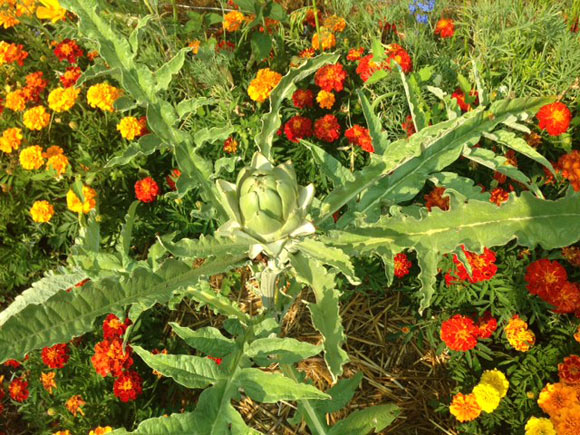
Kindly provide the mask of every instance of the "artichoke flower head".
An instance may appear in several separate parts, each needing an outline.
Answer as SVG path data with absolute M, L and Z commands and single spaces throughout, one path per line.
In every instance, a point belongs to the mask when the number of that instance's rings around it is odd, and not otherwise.
M 222 198 L 222 203 L 230 219 L 218 229 L 218 233 L 224 235 L 235 235 L 252 239 L 253 243 L 249 256 L 253 258 L 263 251 L 274 256 L 279 254 L 289 240 L 314 233 L 316 229 L 308 219 L 308 211 L 314 195 L 314 188 L 312 184 L 305 187 L 298 185 L 296 175 L 291 162 L 287 162 L 274 167 L 265 156 L 258 152 L 253 157 L 251 166 L 243 168 L 239 173 L 235 184 L 221 180 L 217 180 L 217 188 Z

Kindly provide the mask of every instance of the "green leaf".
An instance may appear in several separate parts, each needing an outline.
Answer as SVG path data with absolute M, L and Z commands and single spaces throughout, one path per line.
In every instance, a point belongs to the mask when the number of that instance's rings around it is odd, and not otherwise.
M 270 159 L 273 139 L 281 124 L 281 117 L 279 113 L 284 100 L 291 97 L 296 88 L 295 83 L 309 76 L 326 64 L 337 62 L 339 54 L 323 54 L 308 60 L 298 68 L 291 68 L 289 72 L 283 77 L 270 96 L 271 109 L 262 119 L 262 126 L 261 130 L 255 138 L 256 144 L 264 156 Z
M 254 368 L 241 369 L 236 380 L 237 385 L 253 400 L 263 403 L 274 403 L 278 401 L 285 400 L 314 399 L 322 400 L 331 397 L 311 385 L 299 383 L 291 379 L 280 374 L 272 373 L 267 373 Z
M 133 98 L 126 96 L 122 96 L 114 102 L 114 107 L 116 111 L 120 112 L 124 112 L 130 110 L 131 110 L 137 107 L 137 103 L 135 102 Z
M 381 121 L 374 112 L 374 110 L 363 91 L 359 89 L 357 92 L 362 108 L 363 112 L 369 131 L 375 151 L 378 154 L 383 155 L 389 143 L 390 143 L 387 136 L 382 127 Z
M 173 331 L 191 347 L 207 355 L 217 357 L 224 357 L 233 352 L 235 345 L 234 341 L 222 335 L 218 329 L 211 327 L 207 327 L 194 330 L 183 327 L 175 323 L 170 322 Z
M 214 143 L 217 141 L 222 141 L 226 139 L 231 135 L 234 130 L 233 126 L 227 126 L 223 127 L 204 128 L 199 130 L 194 134 L 194 141 L 197 147 L 201 146 L 206 142 L 210 143 Z
M 355 275 L 354 267 L 348 255 L 342 250 L 330 247 L 312 238 L 307 238 L 298 243 L 297 248 L 310 258 L 317 260 L 323 264 L 329 265 L 335 268 L 343 274 L 349 281 L 352 285 L 359 285 L 360 281 Z
M 115 435 L 135 434 L 144 435 L 165 435 L 188 434 L 197 434 L 197 423 L 192 412 L 187 413 L 173 414 L 166 416 L 150 418 L 140 423 L 136 430 L 130 432 L 124 429 L 117 429 L 110 434 Z
M 292 338 L 285 338 L 274 337 L 258 339 L 251 343 L 249 347 L 246 351 L 246 355 L 253 359 L 259 365 L 263 367 L 267 367 L 273 363 L 277 363 L 290 364 L 298 362 L 317 354 L 322 350 L 322 346 L 317 346 L 306 342 L 302 342 Z
M 139 41 L 142 37 L 143 29 L 146 27 L 150 20 L 155 17 L 152 15 L 147 15 L 139 18 L 137 24 L 131 33 L 129 37 L 129 43 L 135 56 L 139 53 Z
M 188 296 L 201 303 L 208 305 L 215 310 L 220 313 L 227 316 L 236 317 L 244 323 L 248 323 L 249 319 L 248 315 L 242 312 L 236 303 L 212 289 L 207 282 L 201 281 L 199 284 L 193 287 L 189 287 L 183 294 L 184 296 Z
M 252 52 L 254 56 L 258 61 L 269 58 L 272 47 L 272 39 L 268 34 L 259 32 L 254 32 L 251 37 L 251 44 Z
M 365 83 L 366 86 L 371 85 L 378 82 L 383 79 L 387 77 L 389 74 L 386 70 L 380 69 L 379 69 L 372 74 L 370 78 L 369 77 Z
M 200 108 L 207 105 L 212 105 L 217 103 L 216 99 L 204 97 L 200 97 L 181 101 L 176 108 L 177 113 L 180 119 L 182 119 L 187 115 L 191 113 L 195 113 Z
M 455 192 L 463 196 L 468 200 L 473 199 L 481 201 L 489 201 L 490 197 L 490 192 L 483 192 L 480 186 L 476 185 L 474 181 L 468 178 L 460 176 L 453 172 L 440 172 L 432 175 L 429 179 L 431 181 L 437 186 L 445 187 L 447 190 Z
M 187 355 L 153 354 L 134 344 L 133 349 L 143 360 L 149 367 L 159 372 L 164 376 L 173 378 L 178 383 L 188 388 L 204 388 L 211 384 L 215 383 L 217 379 L 223 376 L 223 371 L 217 363 L 209 358 Z
M 131 205 L 125 217 L 125 223 L 122 228 L 120 236 L 120 244 L 118 247 L 122 255 L 125 262 L 128 263 L 132 239 L 133 226 L 134 226 L 136 210 L 139 204 L 139 201 L 134 201 Z
M 333 182 L 335 186 L 339 186 L 348 181 L 352 181 L 354 178 L 352 173 L 346 168 L 335 158 L 329 153 L 322 148 L 304 139 L 299 142 L 310 150 L 314 161 L 327 177 Z
M 414 73 L 409 76 L 408 80 L 400 66 L 397 66 L 400 74 L 412 119 L 417 132 L 427 126 L 426 116 L 420 106 L 421 90 Z
M 166 148 L 166 146 L 155 134 L 149 134 L 139 138 L 138 143 L 133 142 L 124 150 L 122 154 L 111 159 L 104 167 L 107 168 L 126 165 L 138 157 L 151 155 L 156 151 Z
M 110 75 L 114 75 L 118 74 L 118 70 L 111 68 L 101 63 L 96 63 L 86 68 L 86 69 L 82 74 L 77 81 L 75 85 L 76 87 L 80 87 L 88 81 L 94 79 Z
M 396 405 L 392 404 L 374 406 L 353 412 L 346 418 L 340 421 L 331 428 L 329 435 L 337 435 L 350 434 L 365 435 L 371 432 L 380 432 L 392 423 L 398 417 L 400 410 Z
M 239 238 L 232 238 L 208 236 L 200 235 L 200 239 L 189 239 L 185 238 L 174 243 L 166 239 L 159 239 L 159 243 L 169 252 L 173 255 L 180 258 L 199 258 L 214 257 L 218 258 L 226 256 L 234 256 L 247 255 L 249 248 L 249 243 Z
M 182 68 L 185 61 L 185 55 L 192 50 L 191 47 L 186 47 L 179 50 L 177 54 L 170 60 L 162 65 L 155 73 L 156 84 L 155 91 L 157 92 L 164 91 L 168 90 L 169 86 L 174 75 L 178 74 Z

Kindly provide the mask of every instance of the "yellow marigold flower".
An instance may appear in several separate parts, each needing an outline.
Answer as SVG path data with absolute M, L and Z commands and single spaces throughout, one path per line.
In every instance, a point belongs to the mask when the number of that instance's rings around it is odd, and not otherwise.
M 510 320 L 505 328 L 505 331 L 508 342 L 517 350 L 521 352 L 526 352 L 535 344 L 535 335 L 532 331 L 528 329 L 528 324 L 516 315 Z
M 51 20 L 53 24 L 60 20 L 64 20 L 66 16 L 66 9 L 62 8 L 58 0 L 39 0 L 42 5 L 37 7 L 36 14 L 38 19 L 45 20 Z
M 250 84 L 248 88 L 248 93 L 251 99 L 258 102 L 264 102 L 270 95 L 272 91 L 278 84 L 282 78 L 282 75 L 267 68 L 259 70 L 255 79 Z
M 44 164 L 44 159 L 42 155 L 42 149 L 39 145 L 34 145 L 23 149 L 20 154 L 19 159 L 22 167 L 27 170 L 33 170 L 40 169 Z
M 48 104 L 50 109 L 58 113 L 70 110 L 75 104 L 81 90 L 73 87 L 63 88 L 59 87 L 51 91 L 48 97 Z
M 84 406 L 86 402 L 82 399 L 81 395 L 73 395 L 72 397 L 68 399 L 65 405 L 70 412 L 76 417 L 77 413 L 84 415 L 84 413 L 82 409 L 82 406 Z
M 29 16 L 33 15 L 36 9 L 36 0 L 18 0 L 17 4 L 16 5 L 16 16 L 20 16 L 24 15 Z
M 488 413 L 492 412 L 499 406 L 500 400 L 500 395 L 498 391 L 492 385 L 480 383 L 474 387 L 473 392 L 476 398 L 477 402 L 480 406 L 482 410 Z
M 25 110 L 27 101 L 26 94 L 23 89 L 19 89 L 8 93 L 6 95 L 5 107 L 16 112 L 20 112 Z
M 41 381 L 44 389 L 50 394 L 52 394 L 54 389 L 56 389 L 57 386 L 55 380 L 56 372 L 50 372 L 48 373 L 41 373 Z
M 463 422 L 472 421 L 476 419 L 481 413 L 481 408 L 477 401 L 474 393 L 465 395 L 461 393 L 459 393 L 454 396 L 451 404 L 450 405 L 450 412 L 458 421 Z
M 122 137 L 128 140 L 132 140 L 136 137 L 141 136 L 142 126 L 137 118 L 129 116 L 131 117 L 123 117 L 117 126 L 117 130 L 120 132 Z
M 332 92 L 328 92 L 324 90 L 321 90 L 317 95 L 316 99 L 319 104 L 320 107 L 324 109 L 331 109 L 333 106 L 335 102 L 335 96 Z
M 223 29 L 228 32 L 232 32 L 236 31 L 240 29 L 241 25 L 244 21 L 244 16 L 241 12 L 237 11 L 231 11 L 224 16 L 223 23 Z
M 14 27 L 20 23 L 20 22 L 15 16 L 10 13 L 4 12 L 0 12 L 0 27 L 4 27 L 2 28 L 7 29 Z
M 67 157 L 63 154 L 58 154 L 48 158 L 46 166 L 47 166 L 47 170 L 53 169 L 56 172 L 58 176 L 62 176 L 66 171 L 69 165 L 69 161 Z
M 334 34 L 326 27 L 322 26 L 319 30 L 320 31 L 315 33 L 312 39 L 312 48 L 316 50 L 330 50 L 336 46 L 336 39 Z
M 109 426 L 103 427 L 100 426 L 91 431 L 90 430 L 89 435 L 103 435 L 109 433 L 113 431 L 112 427 Z
M 192 53 L 195 55 L 197 55 L 199 51 L 201 43 L 201 41 L 196 39 L 189 43 L 188 46 L 192 48 Z
M 66 430 L 62 431 L 58 431 L 53 434 L 54 435 L 71 435 L 69 430 Z
M 346 27 L 346 23 L 345 19 L 336 15 L 331 15 L 324 19 L 323 24 L 323 26 L 329 29 L 333 32 L 338 33 L 340 33 L 344 31 Z
M 87 100 L 90 106 L 94 108 L 98 108 L 104 111 L 110 112 L 114 112 L 114 104 L 117 99 L 123 95 L 123 91 L 110 85 L 107 83 L 100 83 L 90 87 L 87 93 Z
M 54 214 L 54 208 L 49 202 L 44 200 L 35 201 L 30 209 L 30 213 L 34 222 L 41 223 L 46 223 L 50 221 Z
M 541 409 L 553 418 L 558 418 L 562 410 L 562 409 L 573 406 L 574 404 L 578 403 L 578 398 L 575 389 L 563 383 L 557 383 L 555 384 L 547 384 L 540 393 L 537 402 Z
M 40 131 L 48 125 L 50 121 L 50 115 L 43 106 L 36 106 L 24 112 L 23 117 L 23 122 L 26 127 L 31 130 L 36 130 Z
M 49 159 L 54 156 L 61 154 L 64 154 L 64 150 L 61 147 L 54 145 L 50 147 L 42 154 L 44 158 Z
M 10 153 L 14 150 L 18 150 L 22 142 L 23 136 L 21 128 L 13 127 L 8 129 L 3 132 L 0 138 L 0 150 L 6 153 Z
M 496 369 L 484 371 L 481 378 L 480 383 L 490 385 L 495 388 L 498 392 L 501 398 L 505 397 L 509 388 L 509 382 L 504 374 L 500 371 Z
M 551 421 L 547 418 L 543 418 L 531 417 L 526 424 L 525 429 L 525 435 L 557 435 L 556 431 Z
M 84 202 L 81 201 L 71 188 L 67 194 L 67 206 L 70 210 L 74 212 L 87 214 L 96 207 L 96 199 L 97 194 L 95 190 L 87 186 L 83 186 L 82 191 L 84 198 Z

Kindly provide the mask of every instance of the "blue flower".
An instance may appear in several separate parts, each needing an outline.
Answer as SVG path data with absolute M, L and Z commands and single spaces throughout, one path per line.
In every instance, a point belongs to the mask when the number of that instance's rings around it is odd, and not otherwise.
M 420 23 L 424 24 L 428 23 L 428 16 L 425 14 L 417 14 L 416 17 L 416 21 Z
M 417 8 L 415 4 L 410 4 L 409 6 L 409 10 L 411 14 L 414 14 L 416 12 Z

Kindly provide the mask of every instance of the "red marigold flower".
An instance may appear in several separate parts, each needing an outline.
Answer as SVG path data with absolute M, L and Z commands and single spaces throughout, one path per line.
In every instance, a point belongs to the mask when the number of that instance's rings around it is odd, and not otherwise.
M 452 95 L 452 98 L 456 100 L 461 110 L 465 112 L 471 110 L 473 105 L 479 105 L 478 92 L 473 89 L 470 91 L 470 97 L 475 97 L 472 103 L 466 103 L 465 98 L 465 93 L 458 87 Z
M 138 200 L 145 203 L 149 203 L 154 202 L 160 191 L 158 184 L 151 177 L 147 177 L 143 179 L 136 182 L 135 187 L 135 193 Z
M 12 399 L 18 402 L 23 402 L 29 397 L 28 382 L 21 377 L 15 379 L 10 383 L 9 388 L 9 394 Z
M 450 199 L 449 196 L 442 197 L 446 189 L 443 187 L 436 187 L 428 194 L 423 196 L 426 203 L 425 205 L 429 212 L 433 207 L 437 207 L 445 211 L 449 209 L 449 203 Z
M 71 87 L 75 85 L 80 77 L 82 73 L 81 69 L 77 66 L 70 66 L 72 67 L 67 67 L 64 74 L 60 76 L 60 80 L 62 84 L 65 88 Z
M 491 193 L 490 202 L 494 203 L 498 206 L 501 206 L 501 204 L 508 201 L 509 197 L 509 193 L 503 189 L 501 188 L 497 188 L 491 191 Z
M 309 108 L 313 107 L 314 103 L 314 95 L 312 91 L 308 89 L 297 89 L 292 96 L 293 103 L 295 107 L 300 109 Z
M 397 44 L 390 44 L 385 52 L 387 58 L 385 61 L 378 63 L 373 60 L 374 58 L 372 54 L 366 56 L 361 59 L 357 67 L 356 72 L 365 83 L 377 70 L 391 70 L 391 60 L 393 60 L 401 66 L 403 72 L 408 73 L 412 71 L 412 60 L 407 51 Z
M 217 44 L 215 48 L 216 52 L 219 52 L 225 50 L 230 52 L 235 50 L 235 45 L 234 43 L 230 41 L 226 41 L 222 40 Z
M 347 73 L 339 62 L 338 63 L 333 65 L 326 65 L 320 68 L 315 74 L 314 80 L 316 85 L 328 92 L 334 91 L 339 92 L 343 90 L 344 86 L 344 82 L 347 77 Z
M 452 19 L 448 19 L 442 18 L 437 22 L 436 27 L 434 33 L 442 38 L 449 38 L 453 37 L 455 29 L 454 22 Z
M 215 357 L 211 356 L 206 357 L 214 361 L 217 365 L 221 365 L 222 362 L 222 358 Z
M 346 130 L 345 135 L 349 142 L 356 145 L 361 147 L 363 150 L 371 153 L 375 151 L 373 146 L 372 141 L 369 130 L 355 123 L 352 128 Z
M 132 323 L 130 319 L 126 318 L 124 322 L 121 322 L 117 316 L 113 314 L 109 314 L 103 323 L 103 330 L 105 339 L 112 339 L 116 337 L 123 337 L 128 327 Z
M 291 142 L 298 143 L 300 139 L 312 136 L 312 122 L 310 119 L 300 116 L 294 116 L 287 121 L 284 127 L 284 132 L 286 136 Z
M 493 318 L 490 312 L 486 312 L 483 317 L 479 318 L 477 325 L 478 333 L 478 337 L 484 339 L 490 338 L 496 330 L 498 326 L 497 319 Z
M 7 360 L 4 364 L 4 366 L 9 367 L 16 368 L 14 369 L 20 368 L 22 364 L 19 362 L 13 359 L 9 360 Z
M 315 17 L 315 14 L 313 9 L 309 9 L 307 12 L 303 22 L 304 25 L 308 25 L 311 27 L 315 28 L 316 26 L 316 20 L 317 18 L 319 22 L 322 20 L 322 15 L 320 10 L 317 10 L 317 17 Z
M 567 273 L 564 267 L 557 261 L 551 261 L 547 259 L 540 259 L 530 264 L 527 268 L 525 278 L 524 278 L 527 283 L 527 288 L 532 295 L 537 295 L 545 301 L 552 299 L 552 295 L 558 292 L 567 281 Z
M 441 326 L 440 337 L 445 343 L 449 349 L 456 351 L 460 351 L 464 352 L 472 349 L 477 345 L 478 329 L 474 323 L 473 319 L 457 314 L 450 319 L 443 322 Z
M 555 312 L 561 314 L 574 312 L 580 308 L 580 286 L 576 283 L 566 281 L 557 291 L 551 294 L 547 302 L 556 307 Z
M 562 176 L 568 180 L 575 191 L 580 191 L 580 151 L 574 149 L 573 151 L 560 157 L 557 163 L 558 170 L 561 172 Z M 546 169 L 545 173 L 549 173 Z M 549 174 L 553 177 L 553 175 Z
M 76 41 L 66 38 L 54 48 L 54 53 L 61 62 L 65 60 L 72 64 L 76 64 L 78 59 L 84 55 L 83 50 L 79 46 Z
M 560 102 L 556 102 L 550 104 L 544 105 L 538 112 L 536 116 L 539 122 L 539 128 L 548 132 L 549 135 L 554 136 L 559 136 L 568 130 L 572 116 L 571 112 L 566 105 Z
M 45 90 L 49 83 L 43 78 L 43 72 L 39 71 L 32 73 L 28 74 L 25 79 L 26 81 L 26 86 L 23 90 L 26 97 L 28 101 L 33 101 L 37 103 L 40 101 L 41 93 Z
M 402 253 L 398 253 L 394 258 L 394 273 L 397 278 L 402 278 L 410 273 L 410 269 L 412 266 L 412 262 L 408 260 L 407 254 Z
M 42 359 L 45 365 L 50 368 L 55 369 L 60 369 L 64 367 L 68 361 L 70 357 L 67 344 L 57 344 L 51 347 L 44 347 L 42 350 Z
M 468 273 L 467 270 L 455 254 L 453 258 L 453 261 L 456 266 L 456 276 L 453 275 L 451 270 L 446 274 L 445 278 L 447 285 L 454 284 L 458 280 L 472 283 L 476 283 L 489 280 L 494 277 L 497 271 L 497 266 L 495 265 L 496 257 L 495 253 L 487 248 L 484 248 L 484 252 L 482 254 L 478 254 L 465 250 L 464 246 L 461 247 L 471 267 L 472 271 L 471 277 Z
M 576 355 L 572 355 L 565 357 L 563 363 L 558 364 L 558 371 L 560 380 L 565 383 L 574 385 L 580 384 L 580 356 Z
M 308 48 L 310 49 L 306 49 L 299 53 L 299 57 L 309 59 L 307 58 L 312 58 L 316 54 L 316 50 L 313 48 Z
M 134 371 L 128 370 L 120 375 L 114 382 L 114 394 L 123 402 L 128 402 L 136 400 L 137 397 L 142 394 L 142 380 L 139 374 Z
M 331 143 L 339 139 L 341 134 L 341 128 L 336 117 L 329 114 L 315 121 L 314 128 L 314 134 L 318 139 L 326 142 Z
M 110 373 L 115 377 L 120 376 L 124 369 L 127 369 L 132 366 L 133 360 L 131 356 L 132 352 L 132 348 L 128 345 L 126 347 L 124 352 L 123 349 L 123 341 L 119 338 L 114 338 L 112 339 L 106 339 L 100 342 L 95 345 L 95 353 L 91 359 L 92 364 L 98 374 L 105 377 Z
M 181 175 L 181 171 L 175 167 L 167 177 L 166 175 L 166 181 L 172 191 L 176 191 L 176 184 L 177 180 Z
M 347 60 L 352 61 L 359 61 L 362 57 L 364 53 L 365 49 L 361 47 L 359 48 L 354 48 L 350 49 L 347 55 Z
M 415 127 L 413 122 L 412 115 L 408 115 L 405 120 L 402 124 L 402 128 L 406 131 L 407 135 L 407 137 L 411 137 L 412 135 L 416 133 Z

